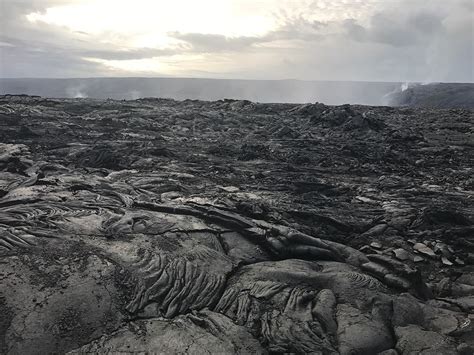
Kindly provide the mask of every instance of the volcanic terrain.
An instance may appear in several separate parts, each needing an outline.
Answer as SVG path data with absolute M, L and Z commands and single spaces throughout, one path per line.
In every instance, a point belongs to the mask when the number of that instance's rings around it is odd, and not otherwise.
M 142 99 L 131 101 L 80 99 L 45 99 L 40 97 L 0 95 L 0 354 L 91 353 L 224 353 L 419 354 L 472 354 L 474 347 L 474 245 L 473 110 L 464 109 L 426 109 L 313 104 L 267 104 L 230 100 L 210 102 L 190 100 Z

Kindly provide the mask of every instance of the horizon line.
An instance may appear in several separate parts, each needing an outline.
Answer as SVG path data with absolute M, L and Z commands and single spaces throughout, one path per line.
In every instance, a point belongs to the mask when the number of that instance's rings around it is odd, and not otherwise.
M 474 84 L 474 82 L 464 81 L 408 81 L 404 80 L 396 81 L 368 80 L 349 80 L 327 79 L 314 79 L 310 80 L 293 78 L 279 79 L 247 79 L 225 78 L 197 77 L 189 77 L 147 76 L 93 76 L 89 77 L 0 77 L 0 80 L 82 80 L 105 79 L 165 79 L 188 80 L 203 80 L 226 81 L 253 81 L 257 82 L 270 81 L 285 81 L 308 82 L 324 82 L 345 83 L 349 82 L 360 83 L 390 83 L 399 84 L 403 83 L 414 84 Z

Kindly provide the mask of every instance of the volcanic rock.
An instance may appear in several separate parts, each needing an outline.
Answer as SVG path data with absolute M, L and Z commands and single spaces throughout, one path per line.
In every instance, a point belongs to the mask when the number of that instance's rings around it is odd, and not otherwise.
M 269 104 L 230 100 L 207 102 L 194 100 L 144 99 L 134 101 L 53 99 L 23 96 L 0 96 L 0 354 L 94 353 L 214 353 L 429 354 L 465 354 L 473 347 L 474 275 L 470 262 L 474 253 L 472 193 L 472 112 L 464 110 L 399 109 L 383 107 Z M 419 255 L 409 257 L 412 244 Z
M 409 260 L 410 258 L 410 254 L 405 250 L 401 248 L 399 248 L 394 250 L 393 251 L 393 252 L 397 259 L 401 260 L 402 261 Z
M 415 251 L 419 251 L 418 252 L 430 257 L 436 257 L 436 255 L 433 250 L 424 244 L 422 243 L 416 243 L 413 248 L 414 248 Z

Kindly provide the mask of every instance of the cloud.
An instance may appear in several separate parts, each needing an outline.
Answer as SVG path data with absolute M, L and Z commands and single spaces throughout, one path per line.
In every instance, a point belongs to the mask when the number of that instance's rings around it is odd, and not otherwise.
M 66 49 L 46 44 L 26 42 L 12 39 L 8 47 L 0 49 L 1 60 L 0 71 L 0 76 L 5 77 L 67 77 L 90 76 L 96 76 L 103 72 L 102 67 L 97 65 L 92 65 L 74 53 Z
M 250 37 L 246 36 L 236 37 L 230 37 L 218 34 L 187 33 L 171 32 L 168 35 L 174 38 L 186 42 L 189 46 L 188 48 L 190 51 L 203 52 L 237 51 L 247 49 L 255 44 L 257 44 L 265 41 L 264 37 Z
M 88 58 L 98 58 L 108 60 L 128 60 L 150 58 L 156 57 L 169 56 L 174 55 L 184 50 L 185 49 L 175 48 L 162 49 L 156 48 L 139 48 L 137 49 L 113 49 L 105 50 L 101 49 L 93 50 L 80 50 L 75 53 L 78 55 Z
M 474 12 L 474 2 L 473 2 L 470 0 L 463 0 L 461 4 L 464 8 L 471 12 Z
M 148 9 L 137 11 L 136 6 L 147 6 L 156 11 L 160 8 L 156 2 L 119 0 L 113 3 L 120 7 L 120 18 L 126 21 L 127 5 L 132 11 L 134 20 L 121 26 L 119 21 L 108 21 L 108 26 L 94 26 L 102 30 L 90 31 L 80 26 L 64 26 L 65 18 L 58 22 L 44 22 L 41 16 L 50 7 L 84 4 L 87 0 L 47 0 L 43 1 L 1 0 L 0 5 L 0 76 L 16 76 L 41 77 L 134 75 L 139 72 L 148 75 L 169 75 L 194 76 L 208 73 L 214 77 L 277 79 L 285 78 L 384 81 L 473 81 L 473 35 L 474 7 L 471 0 L 398 0 L 394 1 L 362 0 L 264 0 L 257 2 L 246 0 L 230 0 L 219 3 L 219 7 L 210 7 L 211 0 L 205 2 L 209 8 L 199 10 L 195 17 L 210 13 L 217 19 L 223 10 L 227 17 L 235 12 L 231 31 L 225 28 L 225 22 L 217 21 L 210 26 L 199 27 L 206 19 L 194 17 L 192 26 L 184 26 L 182 18 L 168 18 L 164 27 L 157 32 L 153 19 L 152 14 L 147 15 L 145 23 L 136 28 L 132 27 Z M 27 20 L 27 14 L 38 13 L 36 22 Z M 114 17 L 114 8 L 110 8 L 104 16 Z M 267 27 L 261 27 L 258 21 L 265 18 Z M 258 32 L 243 27 L 247 24 Z M 87 2 L 88 6 L 95 6 L 96 2 Z M 169 0 L 163 0 L 163 10 Z M 189 0 L 179 0 L 180 6 Z
M 423 12 L 405 17 L 399 16 L 393 16 L 393 14 L 382 12 L 376 14 L 371 17 L 369 26 L 365 27 L 361 25 L 352 19 L 344 21 L 343 26 L 345 28 L 347 36 L 357 41 L 373 42 L 391 45 L 398 47 L 416 45 L 424 43 L 438 36 L 445 30 L 442 23 L 442 19 L 439 15 L 428 12 Z
M 402 79 L 417 81 L 459 81 L 470 82 L 474 81 L 473 73 L 474 51 L 473 45 L 474 37 L 473 26 L 474 20 L 473 11 L 466 11 L 467 3 L 462 0 L 453 0 L 448 3 L 439 1 L 427 2 L 416 0 L 401 0 L 397 2 L 387 2 L 387 6 L 379 8 L 368 20 L 365 24 L 353 19 L 344 21 L 343 25 L 345 37 L 362 44 L 366 47 L 368 61 L 372 63 L 375 70 L 378 66 L 382 70 L 382 63 L 393 63 L 392 71 Z M 374 54 L 380 50 L 381 45 L 383 49 L 381 58 Z M 373 59 L 380 58 L 379 62 Z
M 268 44 L 279 41 L 291 41 L 300 40 L 305 41 L 324 40 L 324 34 L 320 31 L 327 27 L 327 23 L 315 20 L 309 20 L 300 15 L 296 17 L 284 17 L 280 16 L 279 20 L 281 21 L 280 25 L 272 31 L 260 36 L 239 36 L 233 37 L 216 34 L 190 33 L 170 32 L 169 36 L 186 43 L 190 52 L 238 52 L 255 50 L 259 45 Z
M 2 46 L 0 50 L 0 77 L 64 77 L 83 76 L 88 73 L 95 75 L 101 73 L 101 68 L 94 65 L 90 66 L 84 59 L 70 51 L 80 42 L 77 37 L 61 29 L 49 26 L 39 27 L 32 24 L 27 20 L 26 15 L 33 11 L 40 11 L 48 7 L 72 3 L 72 1 L 65 1 L 47 0 L 43 1 L 11 0 L 1 0 L 0 5 L 0 41 L 8 44 L 8 46 Z

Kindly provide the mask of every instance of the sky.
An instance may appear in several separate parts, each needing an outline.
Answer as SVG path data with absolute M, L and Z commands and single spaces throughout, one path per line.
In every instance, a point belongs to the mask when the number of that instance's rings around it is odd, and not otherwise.
M 274 79 L 443 82 L 473 82 L 474 44 L 474 0 L 468 0 L 36 0 L 0 0 L 0 77 L 33 77 L 54 78 L 77 77 L 195 77 L 241 79 Z

